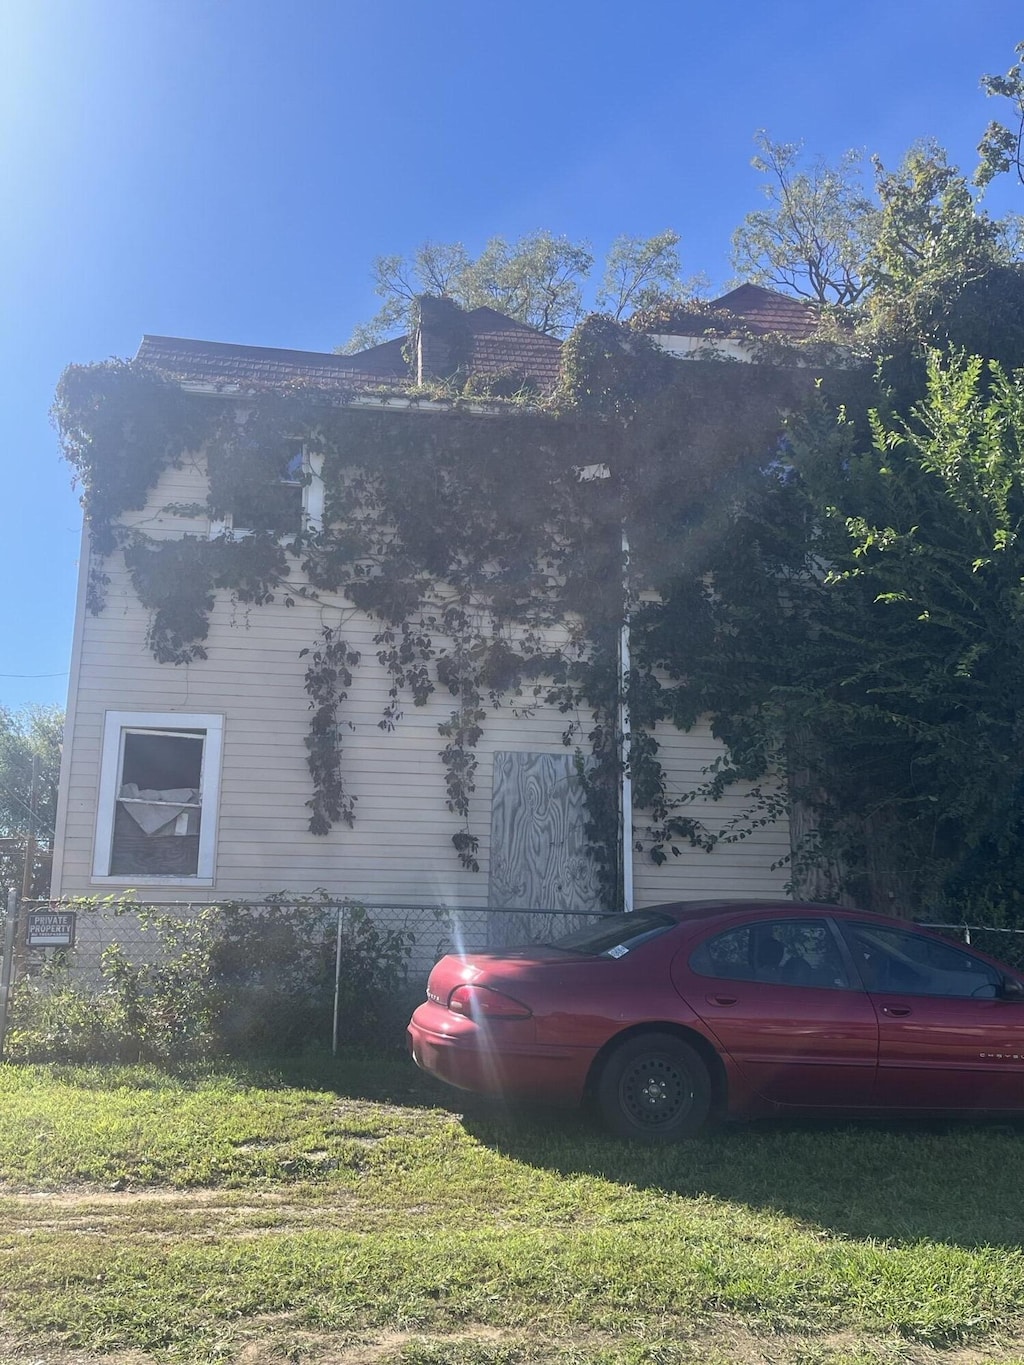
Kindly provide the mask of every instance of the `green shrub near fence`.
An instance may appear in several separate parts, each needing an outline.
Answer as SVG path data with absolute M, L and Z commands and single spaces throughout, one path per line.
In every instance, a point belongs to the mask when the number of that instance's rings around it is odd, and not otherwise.
M 83 986 L 63 957 L 54 956 L 40 975 L 21 979 L 13 994 L 6 1052 L 9 1059 L 29 1061 L 190 1061 L 218 1054 L 298 1050 L 309 1043 L 330 1041 L 336 988 L 341 1032 L 346 1041 L 362 1041 L 392 1027 L 395 998 L 403 986 L 413 936 L 406 929 L 380 928 L 362 906 L 348 904 L 341 908 L 341 953 L 337 953 L 339 907 L 324 895 L 298 898 L 281 894 L 255 908 L 241 901 L 212 906 L 184 919 L 124 901 L 115 907 L 116 914 L 133 914 L 154 937 L 148 961 L 139 961 L 116 941 L 102 951 L 98 981 Z
M 399 925 L 350 902 L 340 906 L 324 892 L 302 897 L 281 893 L 261 903 L 227 902 L 185 915 L 127 900 L 75 902 L 79 914 L 135 920 L 144 935 L 118 934 L 88 976 L 55 953 L 40 976 L 23 977 L 14 990 L 5 1055 L 11 1060 L 74 1062 L 183 1062 L 223 1055 L 294 1051 L 331 1041 L 336 961 L 340 1035 L 343 1042 L 400 1041 L 411 1001 L 404 988 L 414 944 L 421 957 L 425 940 L 436 954 L 466 946 L 476 950 L 493 940 L 490 912 L 479 911 L 472 929 L 439 908 L 405 907 Z M 989 927 L 941 925 L 946 935 L 1024 970 L 1024 931 L 1003 926 L 994 906 Z M 537 937 L 562 932 L 550 924 L 555 912 L 538 912 Z M 413 911 L 420 910 L 419 937 L 409 928 Z M 341 954 L 336 956 L 339 907 L 342 924 Z

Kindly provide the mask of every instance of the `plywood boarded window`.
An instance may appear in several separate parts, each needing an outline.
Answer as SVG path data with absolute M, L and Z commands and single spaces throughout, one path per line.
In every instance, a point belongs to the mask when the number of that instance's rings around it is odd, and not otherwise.
M 221 747 L 222 717 L 160 716 L 107 713 L 93 878 L 171 881 L 212 880 L 213 870 L 212 824 L 215 820 Z M 143 725 L 138 721 L 159 719 L 166 723 Z
M 491 946 L 559 937 L 580 923 L 554 914 L 547 920 L 535 914 L 539 909 L 585 915 L 604 909 L 596 866 L 587 842 L 585 795 L 573 755 L 563 752 L 527 752 L 507 751 L 494 754 L 488 904 L 492 910 L 506 912 L 488 917 Z M 515 915 L 517 908 L 530 911 L 527 915 Z

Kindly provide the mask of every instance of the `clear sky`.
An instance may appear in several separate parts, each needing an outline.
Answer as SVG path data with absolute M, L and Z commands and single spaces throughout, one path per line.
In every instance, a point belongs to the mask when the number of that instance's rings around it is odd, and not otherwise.
M 977 141 L 997 107 L 979 91 L 980 74 L 1008 70 L 1024 31 L 1023 0 L 518 0 L 386 0 L 0 0 L 0 429 L 2 433 L 0 705 L 65 701 L 81 518 L 47 415 L 64 364 L 133 355 L 144 332 L 329 351 L 376 309 L 368 268 L 375 254 L 409 251 L 422 240 L 461 240 L 473 252 L 492 234 L 516 235 L 542 228 L 590 241 L 599 256 L 619 233 L 648 235 L 670 226 L 681 233 L 684 273 L 705 272 L 719 289 L 730 284 L 729 241 L 733 228 L 759 201 L 759 179 L 748 165 L 758 127 L 832 158 L 853 146 L 895 165 L 913 139 L 934 135 L 966 170 L 973 169 Z M 988 195 L 992 212 L 1024 211 L 1024 192 L 1005 178 Z

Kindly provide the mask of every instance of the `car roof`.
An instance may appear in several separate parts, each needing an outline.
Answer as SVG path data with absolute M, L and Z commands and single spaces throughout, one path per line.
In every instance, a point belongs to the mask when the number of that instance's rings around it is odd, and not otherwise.
M 925 924 L 903 917 L 884 915 L 854 907 L 817 902 L 761 899 L 707 899 L 673 902 L 643 907 L 644 911 L 665 914 L 677 920 L 680 925 L 695 930 L 711 925 L 718 919 L 749 916 L 754 919 L 769 920 L 778 917 L 793 919 L 830 916 L 846 921 L 875 924 L 905 931 L 911 931 L 945 942 L 959 942 L 955 932 L 948 927 Z M 1005 967 L 1000 959 L 969 944 L 969 952 Z
M 667 914 L 679 919 L 715 917 L 715 915 L 738 912 L 796 912 L 800 914 L 812 911 L 818 913 L 835 911 L 841 907 L 810 902 L 766 898 L 746 899 L 711 898 L 696 900 L 683 900 L 642 907 L 645 910 Z
M 846 919 L 854 918 L 904 928 L 925 929 L 909 920 L 878 914 L 853 907 L 806 901 L 760 898 L 756 899 L 711 899 L 673 902 L 643 907 L 644 910 L 668 915 L 682 923 L 698 924 L 733 915 L 747 915 L 759 918 L 768 918 L 781 915 L 790 918 L 818 917 L 828 915 Z
M 703 928 L 713 925 L 716 919 L 749 918 L 769 921 L 777 917 L 793 919 L 830 916 L 846 921 L 874 924 L 919 934 L 946 944 L 957 946 L 1002 971 L 1022 976 L 1021 970 L 1006 963 L 999 957 L 957 939 L 955 932 L 900 917 L 883 915 L 853 907 L 823 903 L 765 899 L 711 899 L 673 902 L 643 907 L 643 911 L 665 914 L 677 920 L 682 928 L 689 929 L 688 937 L 693 937 Z

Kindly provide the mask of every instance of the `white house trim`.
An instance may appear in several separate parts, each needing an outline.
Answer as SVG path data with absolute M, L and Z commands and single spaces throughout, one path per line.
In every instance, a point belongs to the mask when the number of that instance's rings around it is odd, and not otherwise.
M 752 347 L 747 343 L 730 338 L 720 337 L 656 334 L 651 333 L 649 338 L 663 350 L 679 358 L 715 359 L 720 360 L 727 359 L 749 362 L 754 358 Z
M 223 747 L 224 715 L 211 713 L 106 711 L 104 723 L 93 862 L 91 881 L 95 883 L 129 885 L 158 884 L 192 886 L 213 886 L 215 877 L 217 825 Z M 195 876 L 182 877 L 109 874 L 124 733 L 131 730 L 158 731 L 204 731 L 201 785 L 201 814 L 197 872 Z
M 91 547 L 88 523 L 83 520 L 78 567 L 78 583 L 69 674 L 66 711 L 63 730 L 51 872 L 50 894 L 55 895 L 62 876 L 67 823 L 71 771 L 70 756 L 75 739 L 84 634 L 85 630 Z

